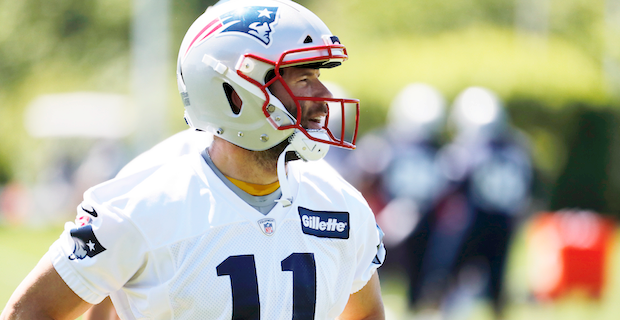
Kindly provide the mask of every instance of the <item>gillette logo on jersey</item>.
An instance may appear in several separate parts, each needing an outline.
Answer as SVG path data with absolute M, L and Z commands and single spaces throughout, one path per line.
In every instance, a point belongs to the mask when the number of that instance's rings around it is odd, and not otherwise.
M 255 38 L 267 46 L 270 44 L 272 28 L 277 22 L 277 15 L 278 7 L 270 7 L 253 6 L 242 8 L 226 13 L 211 21 L 197 34 L 190 44 L 185 54 L 191 49 L 193 45 L 199 43 L 216 33 L 216 31 L 221 30 L 220 33 L 231 32 L 238 32 L 247 34 Z
M 349 239 L 349 212 L 314 211 L 306 208 L 300 207 L 298 208 L 301 221 L 301 225 L 303 233 L 319 237 L 346 239 Z

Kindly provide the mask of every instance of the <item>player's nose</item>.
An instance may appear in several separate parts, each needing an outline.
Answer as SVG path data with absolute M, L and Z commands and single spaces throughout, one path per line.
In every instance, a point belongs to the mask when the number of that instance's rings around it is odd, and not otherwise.
M 328 98 L 333 98 L 333 94 L 331 92 L 322 82 L 318 81 L 317 84 L 315 91 L 315 97 Z

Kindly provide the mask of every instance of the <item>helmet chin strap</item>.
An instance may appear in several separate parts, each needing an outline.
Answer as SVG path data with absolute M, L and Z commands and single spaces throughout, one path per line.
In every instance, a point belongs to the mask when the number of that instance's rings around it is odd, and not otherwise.
M 284 207 L 292 206 L 293 197 L 286 172 L 286 162 L 285 160 L 287 152 L 294 151 L 303 161 L 314 161 L 322 159 L 325 156 L 329 149 L 329 145 L 327 144 L 315 141 L 309 138 L 299 130 L 296 130 L 289 138 L 289 143 L 282 153 L 279 155 L 277 163 L 277 174 L 282 194 L 281 198 L 275 201 L 279 203 Z M 330 139 L 325 131 L 326 130 L 306 130 L 312 137 L 324 139 Z
M 325 143 L 319 142 L 311 139 L 298 129 L 289 138 L 290 144 L 303 161 L 314 161 L 322 159 L 326 155 L 329 150 L 329 145 Z M 330 140 L 330 139 L 326 131 L 322 129 L 306 129 L 306 131 L 311 137 L 324 140 Z
M 280 199 L 275 200 L 275 202 L 280 203 L 283 207 L 287 207 L 291 205 L 293 201 L 292 193 L 290 188 L 286 171 L 286 162 L 285 164 L 286 153 L 289 151 L 294 151 L 290 143 L 280 155 L 279 155 L 277 163 L 277 173 L 281 191 L 282 195 Z

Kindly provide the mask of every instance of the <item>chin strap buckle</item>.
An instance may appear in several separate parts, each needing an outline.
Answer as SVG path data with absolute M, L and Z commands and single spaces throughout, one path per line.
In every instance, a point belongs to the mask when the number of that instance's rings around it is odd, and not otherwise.
M 278 199 L 274 201 L 280 204 L 284 207 L 288 207 L 292 205 L 292 198 L 289 198 L 285 199 Z
M 292 149 L 305 161 L 314 161 L 322 159 L 327 153 L 329 151 L 330 145 L 322 142 L 316 141 L 311 139 L 299 130 L 296 130 L 289 138 L 289 142 Z M 330 139 L 326 131 L 322 129 L 307 129 L 306 132 L 314 138 L 324 140 L 330 140 Z

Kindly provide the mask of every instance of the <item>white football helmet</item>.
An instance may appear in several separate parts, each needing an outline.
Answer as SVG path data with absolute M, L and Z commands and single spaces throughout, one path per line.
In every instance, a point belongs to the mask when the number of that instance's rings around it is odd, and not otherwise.
M 359 113 L 359 100 L 354 99 L 295 97 L 280 75 L 280 68 L 292 66 L 307 66 L 315 68 L 329 68 L 339 65 L 348 58 L 346 49 L 317 16 L 305 8 L 291 1 L 283 0 L 231 0 L 211 7 L 193 23 L 183 39 L 178 58 L 177 77 L 179 89 L 185 106 L 185 115 L 188 125 L 196 129 L 210 132 L 236 145 L 249 150 L 260 151 L 268 149 L 287 139 L 291 141 L 292 148 L 305 160 L 320 159 L 327 151 L 330 145 L 353 149 L 355 145 Z M 325 101 L 329 108 L 354 108 L 354 121 L 339 119 L 344 124 L 353 124 L 355 135 L 347 140 L 343 129 L 340 133 L 328 130 L 329 114 L 321 130 L 307 130 L 301 126 L 301 109 L 300 104 L 301 100 Z M 268 86 L 279 80 L 295 101 L 297 118 L 269 91 Z M 243 103 L 240 110 L 232 107 L 231 98 L 234 89 Z
M 506 129 L 508 125 L 508 119 L 502 103 L 498 96 L 492 91 L 483 87 L 469 87 L 462 91 L 456 98 L 453 105 L 450 116 L 450 123 L 457 132 L 455 133 L 462 139 L 486 139 L 495 137 Z
M 414 141 L 431 139 L 441 133 L 446 117 L 446 103 L 444 97 L 437 89 L 430 85 L 423 83 L 410 83 L 402 89 L 394 99 L 388 112 L 388 131 L 394 140 L 399 141 Z

